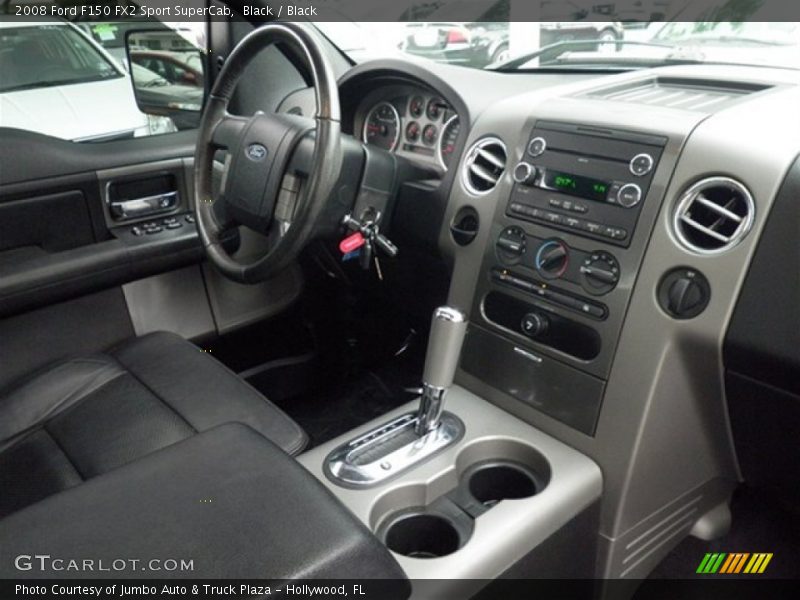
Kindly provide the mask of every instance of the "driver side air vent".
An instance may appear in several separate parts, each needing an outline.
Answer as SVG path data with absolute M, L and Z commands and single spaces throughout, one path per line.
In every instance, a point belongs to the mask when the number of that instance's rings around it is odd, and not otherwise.
M 475 195 L 481 195 L 486 194 L 493 190 L 505 171 L 507 158 L 506 147 L 499 138 L 490 137 L 481 139 L 472 146 L 468 152 L 464 165 L 463 176 L 463 182 L 468 191 Z
M 684 193 L 679 202 L 673 218 L 673 228 L 680 242 L 690 250 L 702 254 L 716 254 L 724 252 L 739 243 L 749 231 L 753 223 L 755 207 L 752 195 L 742 184 L 735 180 L 725 177 L 714 177 L 702 180 L 692 186 Z

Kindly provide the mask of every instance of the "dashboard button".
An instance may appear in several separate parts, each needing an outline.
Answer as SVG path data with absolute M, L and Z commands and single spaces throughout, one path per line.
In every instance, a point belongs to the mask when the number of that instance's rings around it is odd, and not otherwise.
M 588 221 L 584 223 L 583 229 L 589 233 L 597 235 L 601 235 L 601 231 L 604 226 L 594 222 Z
M 637 184 L 629 183 L 622 186 L 617 193 L 616 198 L 618 203 L 625 208 L 631 208 L 637 205 L 642 200 L 642 190 Z
M 550 223 L 559 225 L 563 224 L 564 218 L 562 215 L 553 212 L 545 211 L 543 214 L 543 218 Z
M 650 172 L 654 165 L 654 160 L 652 156 L 646 153 L 636 155 L 632 158 L 629 165 L 629 169 L 632 174 L 638 177 L 644 176 Z
M 549 327 L 549 320 L 545 314 L 537 311 L 525 314 L 522 319 L 520 327 L 523 333 L 532 338 L 540 336 L 546 333 Z
M 537 174 L 537 169 L 532 165 L 524 161 L 517 164 L 513 172 L 513 178 L 516 183 L 523 185 L 533 185 Z
M 528 154 L 534 157 L 537 157 L 541 155 L 545 152 L 547 144 L 545 139 L 541 137 L 536 137 L 529 142 L 528 149 Z
M 584 214 L 588 212 L 588 207 L 583 204 L 577 203 L 572 206 L 572 211 L 580 214 Z

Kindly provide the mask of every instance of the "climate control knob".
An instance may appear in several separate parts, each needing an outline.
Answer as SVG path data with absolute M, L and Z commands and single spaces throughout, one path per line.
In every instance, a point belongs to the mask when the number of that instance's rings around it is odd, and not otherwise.
M 591 254 L 583 263 L 580 267 L 582 286 L 585 290 L 591 294 L 596 295 L 602 295 L 608 293 L 614 289 L 619 282 L 620 274 L 620 268 L 618 263 L 614 256 L 607 252 L 603 251 L 599 251 Z
M 564 243 L 558 240 L 550 240 L 544 242 L 538 249 L 535 259 L 535 267 L 539 274 L 548 279 L 555 279 L 560 277 L 566 272 L 569 262 L 569 249 Z
M 544 335 L 547 331 L 549 327 L 549 320 L 547 316 L 539 312 L 532 312 L 524 315 L 520 325 L 522 331 L 527 337 L 535 338 Z
M 513 172 L 513 178 L 515 182 L 522 185 L 530 186 L 534 185 L 537 174 L 537 168 L 529 163 L 523 161 L 517 164 Z
M 516 264 L 525 252 L 526 248 L 526 236 L 524 231 L 520 227 L 512 226 L 503 230 L 497 239 L 496 246 L 498 257 L 501 261 L 507 264 Z

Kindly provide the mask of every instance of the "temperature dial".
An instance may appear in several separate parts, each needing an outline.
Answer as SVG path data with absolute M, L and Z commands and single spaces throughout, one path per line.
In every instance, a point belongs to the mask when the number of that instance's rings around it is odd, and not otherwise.
M 595 295 L 602 295 L 608 293 L 614 289 L 619 282 L 620 274 L 620 267 L 615 257 L 609 253 L 604 251 L 598 251 L 591 254 L 583 263 L 580 269 L 581 274 L 582 286 L 589 293 Z
M 558 240 L 550 240 L 545 242 L 540 246 L 535 258 L 535 268 L 541 275 L 547 279 L 555 279 L 560 277 L 566 272 L 569 262 L 569 251 L 566 245 L 562 242 Z
M 505 229 L 498 238 L 496 245 L 498 255 L 501 261 L 507 264 L 517 264 L 524 253 L 526 248 L 526 236 L 524 232 L 520 227 L 512 226 Z

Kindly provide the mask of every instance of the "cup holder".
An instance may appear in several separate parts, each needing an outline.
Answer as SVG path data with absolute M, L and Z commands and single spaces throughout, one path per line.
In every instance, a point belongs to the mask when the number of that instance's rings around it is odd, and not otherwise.
M 392 489 L 377 500 L 370 516 L 370 524 L 379 539 L 393 552 L 410 558 L 427 559 L 442 557 L 452 554 L 469 542 L 477 520 L 489 510 L 503 510 L 494 506 L 504 501 L 522 500 L 533 497 L 545 490 L 550 481 L 551 471 L 549 461 L 535 448 L 519 441 L 502 438 L 490 438 L 475 442 L 463 448 L 456 459 L 455 468 L 429 482 L 419 482 Z
M 535 472 L 521 464 L 506 461 L 502 462 L 491 461 L 477 464 L 465 473 L 465 478 L 468 483 L 468 490 L 471 496 L 485 507 L 490 508 L 502 500 L 527 498 L 536 495 L 544 486 Z
M 461 536 L 453 523 L 443 516 L 427 513 L 418 512 L 399 515 L 386 524 L 383 534 L 384 543 L 391 550 L 397 553 L 408 557 L 425 559 L 441 557 L 451 554 L 460 548 L 462 544 Z

